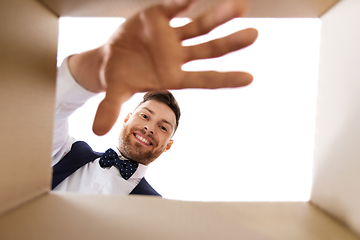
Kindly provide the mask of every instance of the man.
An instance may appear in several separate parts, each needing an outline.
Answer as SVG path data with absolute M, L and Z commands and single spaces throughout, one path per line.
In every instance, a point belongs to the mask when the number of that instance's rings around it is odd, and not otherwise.
M 61 161 L 57 162 L 53 168 L 53 189 L 59 191 L 66 191 L 97 194 L 109 194 L 126 195 L 130 194 L 159 195 L 147 182 L 144 177 L 148 165 L 164 152 L 170 149 L 173 143 L 172 137 L 178 127 L 180 115 L 180 109 L 173 95 L 169 91 L 151 92 L 144 95 L 143 100 L 136 108 L 134 112 L 127 115 L 120 133 L 118 145 L 114 149 L 110 149 L 104 154 L 94 152 L 85 142 L 75 142 L 67 133 L 67 115 L 77 108 L 76 99 L 85 94 L 94 95 L 84 89 L 64 86 L 76 86 L 76 82 L 71 76 L 65 61 L 59 70 L 59 75 L 56 113 L 54 146 L 60 146 Z M 54 158 L 56 162 L 59 154 L 55 154 Z M 117 159 L 118 155 L 123 160 Z M 60 91 L 65 88 L 65 92 Z M 116 160 L 111 157 L 116 156 Z
M 168 89 L 233 87 L 245 86 L 253 80 L 251 74 L 240 72 L 187 72 L 180 70 L 183 64 L 192 60 L 215 57 L 246 47 L 255 41 L 258 32 L 254 29 L 246 29 L 232 34 L 226 37 L 201 44 L 185 47 L 180 44 L 183 40 L 199 36 L 208 32 L 219 25 L 235 17 L 242 16 L 246 7 L 243 0 L 230 0 L 202 15 L 183 27 L 173 28 L 169 27 L 169 21 L 190 5 L 191 0 L 169 0 L 140 12 L 121 25 L 104 45 L 93 50 L 72 56 L 65 60 L 58 72 L 57 101 L 54 140 L 53 162 L 54 170 L 53 187 L 59 190 L 104 194 L 125 194 L 133 193 L 157 195 L 144 178 L 144 167 L 153 161 L 165 150 L 169 149 L 172 143 L 171 138 L 177 127 L 177 115 L 169 106 L 158 100 L 149 100 L 140 104 L 133 114 L 127 117 L 121 134 L 117 152 L 111 152 L 104 156 L 91 150 L 88 145 L 82 142 L 75 142 L 67 133 L 67 118 L 89 98 L 99 92 L 106 91 L 105 99 L 100 103 L 94 120 L 93 131 L 100 136 L 107 133 L 117 120 L 122 104 L 136 92 L 161 91 Z M 108 157 L 116 155 L 127 158 L 124 163 L 119 160 L 107 160 Z M 133 161 L 137 165 L 135 173 L 129 173 Z M 122 171 L 126 172 L 132 177 L 120 177 Z M 123 171 L 120 165 L 127 165 Z M 145 122 L 152 124 L 145 127 Z

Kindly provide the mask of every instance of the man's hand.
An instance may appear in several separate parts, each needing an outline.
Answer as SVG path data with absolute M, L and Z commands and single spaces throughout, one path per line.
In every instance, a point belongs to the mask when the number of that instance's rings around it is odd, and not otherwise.
M 176 1 L 171 0 L 142 11 L 128 20 L 120 26 L 104 46 L 84 54 L 96 56 L 96 60 L 89 64 L 82 66 L 83 72 L 87 73 L 86 68 L 96 70 L 97 74 L 93 74 L 95 84 L 86 88 L 95 91 L 106 91 L 106 97 L 99 105 L 94 122 L 93 130 L 96 135 L 104 135 L 110 130 L 117 120 L 122 104 L 135 93 L 166 89 L 201 88 L 216 88 L 245 86 L 252 81 L 252 75 L 242 72 L 230 72 L 222 73 L 213 71 L 205 72 L 186 72 L 181 69 L 183 64 L 192 60 L 217 57 L 245 47 L 253 43 L 257 36 L 257 31 L 253 29 L 248 29 L 237 32 L 223 38 L 193 46 L 182 47 L 183 40 L 199 36 L 207 33 L 219 25 L 224 23 L 233 18 L 243 16 L 246 6 L 245 2 L 241 0 L 233 0 L 227 1 L 214 9 L 204 14 L 183 27 L 175 28 L 170 27 L 169 21 L 190 6 L 191 0 Z M 76 74 L 76 69 L 69 64 L 70 68 L 78 82 L 82 84 L 81 75 Z M 75 56 L 73 62 L 81 63 L 81 56 Z M 83 77 L 84 82 L 89 80 Z

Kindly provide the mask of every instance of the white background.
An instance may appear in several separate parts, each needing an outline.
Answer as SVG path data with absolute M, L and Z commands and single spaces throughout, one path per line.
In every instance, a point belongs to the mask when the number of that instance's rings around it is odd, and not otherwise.
M 308 201 L 310 196 L 312 172 L 319 50 L 321 20 L 317 19 L 236 19 L 214 31 L 207 36 L 184 44 L 191 44 L 211 38 L 216 38 L 247 27 L 256 27 L 259 32 L 258 40 L 250 47 L 217 59 L 193 62 L 184 66 L 185 70 L 247 71 L 254 75 L 254 82 L 247 87 L 235 89 L 211 90 L 190 90 L 172 91 L 179 103 L 182 113 L 178 130 L 174 137 L 174 146 L 151 164 L 146 177 L 153 187 L 165 198 L 183 200 L 208 201 Z M 100 46 L 124 20 L 112 18 L 60 18 L 60 27 L 58 64 L 68 55 Z M 124 105 L 117 124 L 110 133 L 102 137 L 95 136 L 90 129 L 97 105 L 104 95 L 100 95 L 91 100 L 70 118 L 70 134 L 79 139 L 87 141 L 96 151 L 103 151 L 117 144 L 117 137 L 126 114 L 132 111 L 141 99 L 142 94 L 137 94 Z

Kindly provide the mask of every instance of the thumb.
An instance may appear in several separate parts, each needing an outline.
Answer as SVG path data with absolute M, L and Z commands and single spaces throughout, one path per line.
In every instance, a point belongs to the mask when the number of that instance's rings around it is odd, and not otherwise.
M 100 136 L 104 135 L 108 132 L 110 131 L 110 130 L 116 122 L 120 112 L 121 106 L 122 105 L 115 104 L 104 99 L 99 105 L 96 113 L 93 125 L 93 131 L 96 135 Z
M 110 94 L 109 96 L 108 93 L 104 99 L 99 105 L 94 119 L 93 126 L 93 131 L 96 135 L 100 136 L 104 135 L 109 132 L 116 122 L 120 113 L 121 108 L 123 103 L 132 96 L 124 97 L 124 95 L 117 95 L 114 97 Z

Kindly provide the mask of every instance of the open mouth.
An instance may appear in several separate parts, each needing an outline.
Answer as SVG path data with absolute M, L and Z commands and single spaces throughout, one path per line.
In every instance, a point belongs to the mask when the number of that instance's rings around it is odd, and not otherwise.
M 143 137 L 135 133 L 133 133 L 133 134 L 137 140 L 138 140 L 142 143 L 146 144 L 147 145 L 154 145 L 152 143 Z

